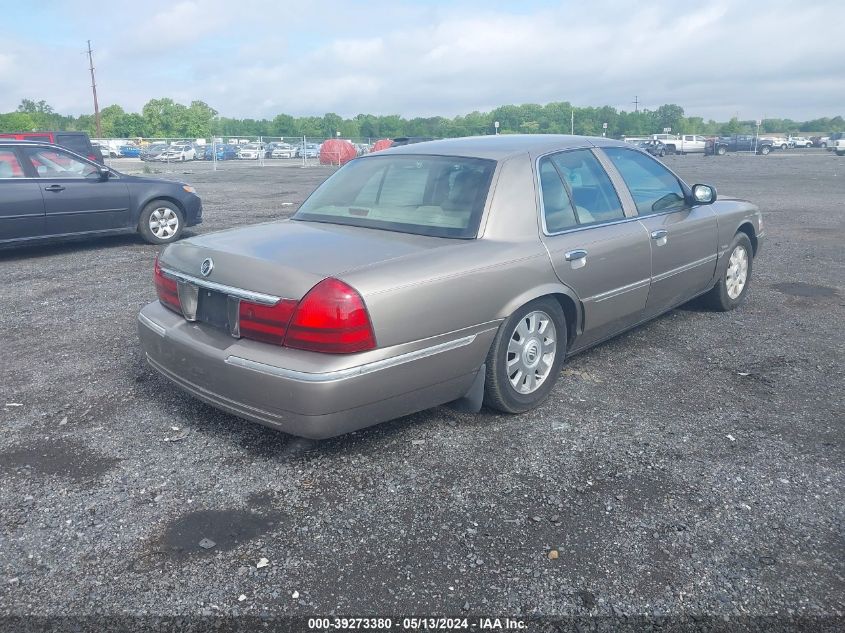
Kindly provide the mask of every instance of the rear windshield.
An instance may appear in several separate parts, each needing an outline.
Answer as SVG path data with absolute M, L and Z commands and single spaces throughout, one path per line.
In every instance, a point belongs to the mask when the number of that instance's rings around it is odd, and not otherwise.
M 431 156 L 375 156 L 351 161 L 331 177 L 312 194 L 292 218 L 298 220 L 335 223 L 440 237 L 475 238 L 495 166 L 495 161 L 471 158 Z
M 84 156 L 86 156 L 91 153 L 90 146 L 90 142 L 86 136 L 79 134 L 56 134 L 56 143 L 73 151 Z

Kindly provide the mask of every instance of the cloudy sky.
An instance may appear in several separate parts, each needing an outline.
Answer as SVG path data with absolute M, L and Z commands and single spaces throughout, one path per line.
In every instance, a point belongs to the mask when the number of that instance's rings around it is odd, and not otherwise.
M 453 115 L 514 103 L 569 101 L 577 105 L 609 105 L 630 111 L 635 95 L 646 109 L 673 102 L 682 106 L 688 114 L 723 120 L 730 118 L 788 117 L 801 120 L 845 113 L 845 0 L 565 0 L 561 1 L 435 0 L 309 1 L 209 0 L 112 0 L 83 5 L 63 0 L 43 0 L 37 3 L 0 0 L 0 11 L 7 26 L 0 41 L 0 112 L 13 110 L 22 98 L 43 99 L 65 115 L 92 112 L 85 43 L 92 39 L 101 107 L 116 103 L 135 112 L 150 98 L 169 97 L 184 103 L 200 98 L 226 116 L 260 118 L 283 112 L 296 115 L 374 113 L 410 116 Z

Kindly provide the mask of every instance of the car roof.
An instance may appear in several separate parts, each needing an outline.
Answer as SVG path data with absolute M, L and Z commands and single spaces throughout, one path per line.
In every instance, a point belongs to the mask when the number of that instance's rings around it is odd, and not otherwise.
M 395 154 L 403 154 L 450 155 L 501 160 L 520 154 L 540 154 L 557 150 L 590 147 L 608 146 L 631 147 L 624 142 L 602 137 L 545 134 L 515 135 L 494 135 L 456 138 L 422 142 L 389 148 L 374 155 Z

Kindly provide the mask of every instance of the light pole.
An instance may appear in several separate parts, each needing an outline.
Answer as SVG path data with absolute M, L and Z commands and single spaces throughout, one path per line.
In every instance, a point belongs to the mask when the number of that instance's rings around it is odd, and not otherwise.
M 494 123 L 495 135 L 498 135 L 499 133 L 499 128 L 500 126 L 499 121 L 495 121 Z

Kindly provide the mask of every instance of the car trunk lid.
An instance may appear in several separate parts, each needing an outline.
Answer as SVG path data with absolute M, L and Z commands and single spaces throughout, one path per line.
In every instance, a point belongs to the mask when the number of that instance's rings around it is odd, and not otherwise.
M 289 299 L 299 300 L 318 282 L 328 277 L 342 277 L 345 272 L 427 250 L 432 250 L 453 244 L 455 240 L 350 226 L 288 220 L 261 224 L 196 237 L 170 245 L 163 252 L 160 258 L 162 268 L 196 280 L 199 285 L 215 285 Z M 210 259 L 212 266 L 203 268 L 203 261 Z

